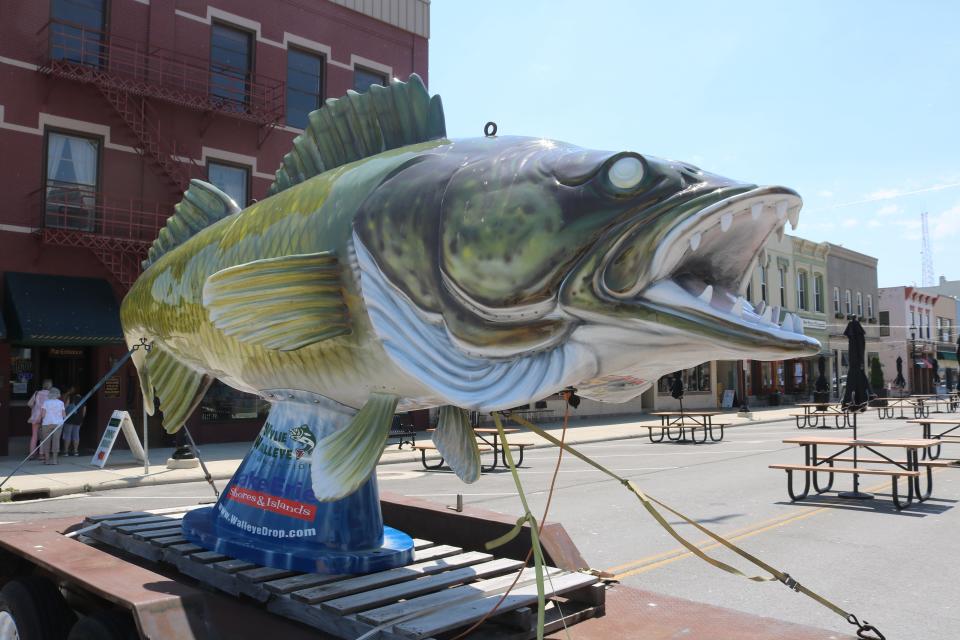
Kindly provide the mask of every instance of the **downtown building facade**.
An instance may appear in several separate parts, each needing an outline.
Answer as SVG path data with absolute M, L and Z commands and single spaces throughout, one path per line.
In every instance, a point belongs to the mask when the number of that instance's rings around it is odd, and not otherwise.
M 905 287 L 880 288 L 880 338 L 884 347 L 881 352 L 885 381 L 889 388 L 900 391 L 893 383 L 896 376 L 896 359 L 901 358 L 903 375 L 906 384 L 905 393 L 924 394 L 936 393 L 938 389 L 937 378 L 943 383 L 955 387 L 958 379 L 956 351 L 957 347 L 957 299 L 951 296 L 939 294 L 929 288 Z
M 119 302 L 139 273 L 141 261 L 192 178 L 210 181 L 244 206 L 264 196 L 295 136 L 307 125 L 307 114 L 329 99 L 415 73 L 428 80 L 429 0 L 276 0 L 270 3 L 245 0 L 52 0 L 45 2 L 11 0 L 0 7 L 0 146 L 0 184 L 5 195 L 0 222 L 0 455 L 7 455 L 10 438 L 30 434 L 28 400 L 46 378 L 63 391 L 87 392 L 126 352 L 119 326 Z M 197 442 L 253 439 L 267 410 L 262 401 L 215 382 L 188 424 Z M 128 410 L 137 422 L 142 410 L 135 370 L 128 362 L 90 399 L 80 441 L 83 448 L 95 446 L 113 409 Z M 150 441 L 161 441 L 160 421 L 150 420 Z

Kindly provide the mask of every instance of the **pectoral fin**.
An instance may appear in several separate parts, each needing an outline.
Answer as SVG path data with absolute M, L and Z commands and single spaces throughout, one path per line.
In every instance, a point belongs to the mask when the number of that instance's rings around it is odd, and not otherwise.
M 211 321 L 218 329 L 240 341 L 280 351 L 292 351 L 351 331 L 347 308 L 342 294 L 339 263 L 333 253 L 317 253 L 259 260 L 221 270 L 208 278 L 203 288 L 203 305 L 208 311 Z
M 393 395 L 373 393 L 348 426 L 322 439 L 317 445 L 312 456 L 312 486 L 316 499 L 323 502 L 338 500 L 354 492 L 369 478 L 382 454 L 399 398 Z
M 439 418 L 437 427 L 433 434 L 432 439 L 438 451 L 449 466 L 460 479 L 467 483 L 472 483 L 479 479 L 481 468 L 480 453 L 467 411 L 461 408 L 450 406 L 442 406 L 439 411 Z
M 169 434 L 179 430 L 196 408 L 214 379 L 190 368 L 166 353 L 159 347 L 155 346 L 146 358 L 143 367 L 138 368 L 145 402 L 149 413 L 153 414 L 153 397 L 158 397 L 160 401 L 160 408 L 163 413 L 163 427 Z

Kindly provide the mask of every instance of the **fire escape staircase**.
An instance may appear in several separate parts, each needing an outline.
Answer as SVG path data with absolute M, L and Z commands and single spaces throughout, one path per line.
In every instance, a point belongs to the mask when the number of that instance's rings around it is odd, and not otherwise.
M 188 187 L 191 174 L 188 165 L 180 161 L 172 136 L 160 130 L 162 120 L 150 100 L 156 100 L 201 112 L 207 116 L 220 115 L 257 124 L 261 130 L 260 140 L 279 124 L 284 111 L 285 92 L 283 83 L 266 77 L 250 74 L 239 92 L 231 94 L 234 83 L 217 84 L 219 75 L 212 72 L 209 61 L 159 49 L 146 52 L 140 42 L 108 35 L 74 23 L 52 20 L 39 31 L 41 50 L 38 71 L 46 75 L 95 86 L 129 129 L 137 142 L 136 151 L 155 165 L 177 195 Z M 141 262 L 172 209 L 145 211 L 140 215 L 128 205 L 119 207 L 105 206 L 103 194 L 97 194 L 93 209 L 99 217 L 91 222 L 82 215 L 78 218 L 75 207 L 48 202 L 43 208 L 42 240 L 47 244 L 89 248 L 124 288 L 129 288 L 139 274 Z M 87 201 L 94 196 L 83 194 Z

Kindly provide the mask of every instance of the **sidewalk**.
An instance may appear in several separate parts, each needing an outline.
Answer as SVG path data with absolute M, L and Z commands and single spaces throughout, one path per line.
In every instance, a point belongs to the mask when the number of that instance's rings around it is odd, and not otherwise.
M 149 473 L 144 474 L 144 463 L 135 461 L 128 450 L 114 450 L 103 470 L 90 465 L 90 454 L 77 457 L 61 457 L 58 466 L 48 466 L 36 461 L 29 461 L 2 487 L 0 502 L 15 500 L 52 497 L 103 490 L 202 481 L 203 473 L 199 467 L 188 469 L 166 469 L 166 461 L 172 450 L 168 447 L 149 451 L 150 465 Z M 646 437 L 645 425 L 660 425 L 659 418 L 642 416 L 625 422 L 623 418 L 571 419 L 566 438 L 567 443 L 573 445 L 593 442 Z M 219 489 L 231 477 L 250 448 L 251 442 L 200 445 L 201 455 Z M 735 413 L 723 415 L 723 421 L 735 427 L 787 420 L 795 407 L 786 406 L 753 411 L 753 420 L 737 417 Z M 380 461 L 380 465 L 420 461 L 420 452 L 406 448 L 399 451 L 394 444 L 386 447 Z M 26 454 L 24 445 L 20 456 L 0 457 L 0 481 L 12 472 Z M 531 448 L 553 446 L 534 434 L 525 432 L 510 437 L 511 442 L 528 444 Z M 559 438 L 563 423 L 548 423 L 539 426 Z M 420 432 L 417 442 L 429 442 L 429 434 Z M 438 459 L 435 452 L 427 459 Z M 513 422 L 504 427 L 516 427 Z

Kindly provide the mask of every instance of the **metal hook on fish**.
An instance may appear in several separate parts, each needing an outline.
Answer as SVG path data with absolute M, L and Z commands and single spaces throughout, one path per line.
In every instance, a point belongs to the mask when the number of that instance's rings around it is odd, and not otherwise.
M 485 124 L 483 132 L 486 137 L 495 137 L 497 133 L 498 129 L 497 125 L 494 121 L 490 121 Z

